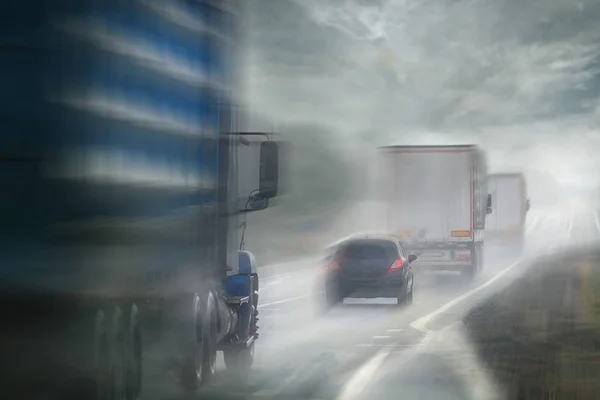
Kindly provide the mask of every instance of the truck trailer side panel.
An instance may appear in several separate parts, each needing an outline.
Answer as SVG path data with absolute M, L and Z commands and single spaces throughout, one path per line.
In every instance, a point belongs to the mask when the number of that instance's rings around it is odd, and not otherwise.
M 16 18 L 20 23 L 4 45 L 22 48 L 3 55 L 4 79 L 18 96 L 9 98 L 2 112 L 12 128 L 6 132 L 8 146 L 1 146 L 4 156 L 17 161 L 3 165 L 13 174 L 2 193 L 3 232 L 10 242 L 27 242 L 31 250 L 25 258 L 1 267 L 8 277 L 19 280 L 20 287 L 32 283 L 38 291 L 45 282 L 51 291 L 79 291 L 111 286 L 107 280 L 111 275 L 122 290 L 126 280 L 141 288 L 149 281 L 154 291 L 158 280 L 176 275 L 202 259 L 203 268 L 219 273 L 226 263 L 237 268 L 237 254 L 222 246 L 213 252 L 220 234 L 230 235 L 226 225 L 236 226 L 229 208 L 238 206 L 227 194 L 236 189 L 224 168 L 235 155 L 235 145 L 220 133 L 231 131 L 231 103 L 235 82 L 231 49 L 236 33 L 231 15 L 201 2 L 172 1 L 163 4 L 186 14 L 187 20 L 162 11 L 157 2 L 107 0 L 102 2 L 60 1 L 39 2 L 41 19 L 34 19 L 29 8 L 20 10 Z M 45 277 L 38 283 L 28 269 L 41 267 L 31 253 L 37 253 L 41 260 L 54 260 L 48 270 L 68 270 L 74 259 L 79 265 L 75 278 L 63 273 L 63 282 Z M 106 279 L 79 279 L 85 269 Z M 133 245 L 122 246 L 124 236 Z M 229 222 L 221 220 L 219 214 L 228 215 Z M 26 210 L 18 206 L 25 198 Z
M 239 9 L 237 1 L 141 0 L 40 0 L 0 5 L 2 20 L 0 67 L 3 131 L 0 141 L 0 294 L 9 314 L 2 330 L 2 350 L 13 351 L 21 368 L 0 371 L 18 397 L 29 397 L 29 378 L 46 372 L 67 382 L 89 380 L 103 390 L 120 391 L 125 381 L 139 392 L 137 373 L 156 373 L 147 382 L 193 390 L 213 375 L 217 349 L 224 351 L 229 367 L 240 353 L 247 368 L 251 361 L 251 346 L 256 336 L 257 277 L 252 256 L 241 274 L 238 263 L 238 168 L 236 160 L 239 142 L 235 117 L 239 87 Z M 146 344 L 161 346 L 162 361 L 146 360 Z M 103 380 L 107 372 L 123 373 L 113 381 Z M 45 353 L 44 372 L 39 370 L 39 352 Z M 72 398 L 96 398 L 83 390 Z M 167 356 L 173 370 L 161 370 Z M 69 383 L 54 387 L 75 388 Z

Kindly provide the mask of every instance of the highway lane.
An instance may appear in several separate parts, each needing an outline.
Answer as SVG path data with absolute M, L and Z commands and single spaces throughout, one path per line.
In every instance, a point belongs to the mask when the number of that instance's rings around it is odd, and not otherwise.
M 392 304 L 345 304 L 320 317 L 315 313 L 317 297 L 314 292 L 316 258 L 299 261 L 289 270 L 283 265 L 271 271 L 291 271 L 271 274 L 261 281 L 260 326 L 261 336 L 256 345 L 255 367 L 249 380 L 233 385 L 222 370 L 212 386 L 206 389 L 205 395 L 234 395 L 239 398 L 360 398 L 374 389 L 369 383 L 384 370 L 396 371 L 396 362 L 406 362 L 417 349 L 429 340 L 428 327 L 415 329 L 415 322 L 426 320 L 438 331 L 450 325 L 475 304 L 518 277 L 526 268 L 528 262 L 539 254 L 567 246 L 569 242 L 588 240 L 598 230 L 589 213 L 571 210 L 531 210 L 527 226 L 527 247 L 524 258 L 517 264 L 515 259 L 501 258 L 491 249 L 487 249 L 485 272 L 473 283 L 464 283 L 458 275 L 448 273 L 424 274 L 416 284 L 414 305 L 400 310 Z M 422 357 L 419 362 L 427 364 Z
M 554 311 L 563 307 L 563 298 L 551 298 L 559 289 L 545 275 L 543 270 L 546 266 L 540 257 L 549 255 L 547 268 L 554 268 L 552 260 L 576 247 L 600 243 L 600 225 L 592 209 L 571 210 L 566 214 L 540 216 L 530 229 L 530 248 L 526 257 L 505 274 L 502 281 L 464 298 L 463 302 L 440 312 L 423 317 L 428 323 L 416 325 L 426 333 L 425 338 L 407 352 L 398 353 L 390 352 L 382 362 L 376 353 L 366 364 L 376 364 L 377 370 L 372 380 L 359 390 L 349 390 L 345 399 L 362 398 L 368 395 L 369 399 L 388 399 L 395 394 L 401 393 L 408 398 L 431 399 L 507 399 L 507 392 L 500 391 L 496 377 L 481 364 L 482 351 L 475 351 L 462 321 L 467 312 L 491 298 L 493 293 L 503 293 L 504 301 L 511 303 L 511 298 L 516 302 L 523 301 L 523 307 L 532 307 L 524 302 L 553 303 Z M 519 285 L 517 293 L 523 294 L 522 299 L 503 291 L 513 287 L 524 275 L 528 276 L 527 284 Z M 487 324 L 501 316 L 488 309 Z M 531 263 L 535 263 L 540 275 L 531 279 Z M 528 290 L 532 292 L 534 297 L 527 297 Z M 557 267 L 566 268 L 572 267 L 568 264 Z M 518 304 L 512 303 L 511 308 L 518 308 Z M 529 332 L 535 335 L 544 332 Z M 480 330 L 482 322 L 477 322 Z

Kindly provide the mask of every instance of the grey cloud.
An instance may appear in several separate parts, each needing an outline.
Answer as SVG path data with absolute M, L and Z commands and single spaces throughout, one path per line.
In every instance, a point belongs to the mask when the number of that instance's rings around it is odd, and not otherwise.
M 269 109 L 276 118 L 298 120 L 309 118 L 345 129 L 388 129 L 392 126 L 423 126 L 442 127 L 495 125 L 555 116 L 559 113 L 585 113 L 594 107 L 592 99 L 597 92 L 598 34 L 592 23 L 600 17 L 600 6 L 591 1 L 575 3 L 552 1 L 424 1 L 392 0 L 375 2 L 307 0 L 297 1 L 254 0 L 252 44 L 254 67 L 251 79 L 264 90 L 253 101 L 260 108 Z M 383 56 L 386 52 L 394 55 L 386 65 Z

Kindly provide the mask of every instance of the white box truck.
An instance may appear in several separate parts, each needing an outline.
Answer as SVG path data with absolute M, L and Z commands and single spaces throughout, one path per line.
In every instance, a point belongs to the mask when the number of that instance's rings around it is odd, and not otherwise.
M 485 153 L 477 145 L 438 145 L 434 146 L 385 146 L 380 148 L 380 192 L 387 215 L 387 227 L 391 234 L 403 241 L 409 252 L 418 255 L 418 269 L 460 271 L 466 278 L 473 278 L 481 271 L 483 264 L 483 249 L 486 214 L 491 212 L 492 198 L 487 191 L 487 162 Z
M 498 173 L 488 175 L 488 190 L 494 198 L 494 208 L 491 214 L 487 216 L 486 225 L 486 239 L 488 243 L 494 247 L 500 249 L 505 255 L 507 251 L 512 255 L 521 255 L 525 244 L 525 230 L 526 216 L 530 205 L 527 195 L 527 188 L 524 175 L 520 173 Z

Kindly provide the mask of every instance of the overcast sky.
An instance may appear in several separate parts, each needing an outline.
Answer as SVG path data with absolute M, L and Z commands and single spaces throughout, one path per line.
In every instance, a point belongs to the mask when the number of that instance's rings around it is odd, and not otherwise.
M 351 135 L 371 131 L 390 143 L 475 141 L 492 148 L 491 157 L 495 165 L 514 163 L 516 167 L 536 163 L 558 175 L 596 175 L 596 153 L 600 148 L 600 101 L 600 25 L 600 0 L 424 0 L 249 0 L 249 52 L 248 87 L 252 109 L 274 121 L 295 122 L 311 121 Z M 532 159 L 533 149 L 543 153 Z

